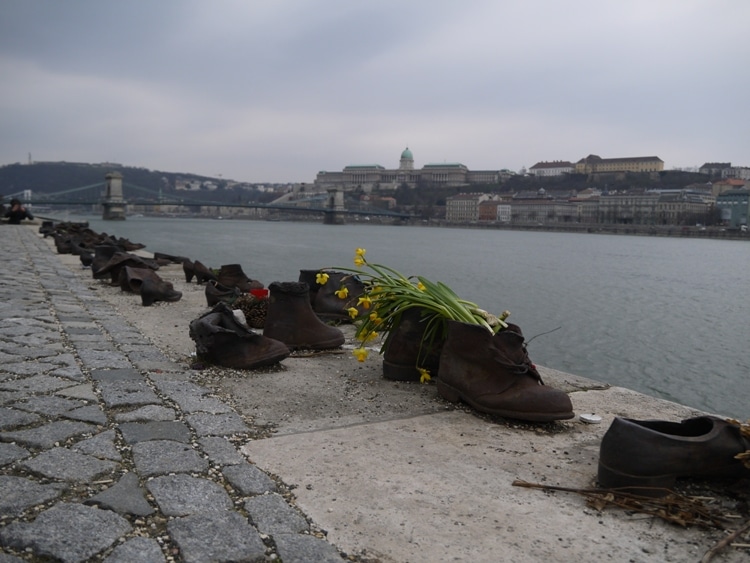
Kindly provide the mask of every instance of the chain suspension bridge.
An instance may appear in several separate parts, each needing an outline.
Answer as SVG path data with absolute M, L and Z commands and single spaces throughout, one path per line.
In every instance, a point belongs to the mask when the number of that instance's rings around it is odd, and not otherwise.
M 182 195 L 166 194 L 162 191 L 123 182 L 121 174 L 107 174 L 103 182 L 47 193 L 33 192 L 28 189 L 4 196 L 6 202 L 15 197 L 40 212 L 47 209 L 69 207 L 86 208 L 95 213 L 101 212 L 104 219 L 122 220 L 130 213 L 177 215 L 188 214 L 221 217 L 273 218 L 284 213 L 309 214 L 321 214 L 324 222 L 330 224 L 343 223 L 346 215 L 388 217 L 398 221 L 408 220 L 410 215 L 381 209 L 347 209 L 344 204 L 344 193 L 340 190 L 330 190 L 326 193 L 286 200 L 282 198 L 270 203 L 220 201 Z

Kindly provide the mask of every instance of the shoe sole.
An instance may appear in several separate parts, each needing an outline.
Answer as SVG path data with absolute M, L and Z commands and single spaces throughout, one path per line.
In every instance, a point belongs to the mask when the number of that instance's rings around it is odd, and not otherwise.
M 285 343 L 290 350 L 298 350 L 302 349 L 317 350 L 322 350 L 333 349 L 341 347 L 345 342 L 345 338 L 336 338 L 328 341 L 318 342 L 314 344 L 304 343 Z
M 600 461 L 598 465 L 598 481 L 601 488 L 622 490 L 620 491 L 644 496 L 655 497 L 665 496 L 672 492 L 677 476 L 668 474 L 666 475 L 646 476 L 629 474 L 610 468 Z
M 552 413 L 546 412 L 524 412 L 502 409 L 491 409 L 477 403 L 456 389 L 443 382 L 438 377 L 437 384 L 439 395 L 450 402 L 455 403 L 462 401 L 478 411 L 506 418 L 536 422 L 549 422 L 559 420 L 564 420 L 573 418 L 576 415 L 571 411 Z

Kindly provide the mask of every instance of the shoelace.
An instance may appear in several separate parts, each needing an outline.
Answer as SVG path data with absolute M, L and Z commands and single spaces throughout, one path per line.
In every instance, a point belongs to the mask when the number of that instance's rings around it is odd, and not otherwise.
M 508 359 L 504 351 L 496 347 L 502 359 L 496 357 L 497 362 L 504 367 L 509 369 L 517 375 L 521 376 L 526 375 L 530 375 L 542 385 L 545 385 L 535 365 L 530 359 L 525 343 L 520 344 L 520 350 L 522 354 L 522 359 L 520 364 Z M 519 334 L 514 332 L 513 334 Z M 522 337 L 522 335 L 517 335 Z

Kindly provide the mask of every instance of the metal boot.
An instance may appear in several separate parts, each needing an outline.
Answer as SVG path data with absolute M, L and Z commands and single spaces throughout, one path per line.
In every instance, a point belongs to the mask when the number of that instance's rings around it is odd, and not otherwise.
M 421 375 L 417 368 L 427 369 L 432 377 L 438 377 L 439 362 L 444 336 L 440 336 L 434 341 L 423 341 L 428 324 L 428 320 L 423 317 L 421 308 L 413 307 L 403 311 L 395 328 L 390 332 L 384 345 L 383 360 L 383 374 L 386 379 L 402 381 L 420 381 Z
M 269 287 L 270 291 L 267 314 L 264 326 L 264 335 L 282 341 L 291 349 L 303 348 L 316 350 L 340 347 L 345 341 L 342 331 L 323 322 L 317 317 L 310 304 L 309 295 L 309 286 L 304 282 L 272 282 Z
M 218 276 L 217 281 L 221 284 L 228 287 L 237 287 L 243 292 L 248 292 L 252 289 L 260 289 L 264 287 L 262 283 L 256 280 L 249 278 L 244 272 L 240 264 L 230 264 L 221 266 Z
M 451 402 L 463 401 L 479 411 L 508 418 L 541 422 L 572 418 L 574 414 L 569 396 L 565 392 L 545 386 L 539 373 L 528 357 L 524 344 L 524 339 L 519 327 L 512 325 L 494 335 L 483 326 L 448 320 L 448 333 L 440 358 L 440 373 L 437 383 L 438 391 L 442 397 Z
M 325 270 L 329 277 L 327 282 L 323 285 L 318 285 L 317 294 L 313 303 L 313 309 L 318 316 L 325 320 L 337 320 L 343 322 L 351 322 L 352 319 L 348 312 L 348 308 L 357 308 L 357 301 L 364 293 L 364 284 L 356 275 L 344 272 Z M 347 288 L 347 295 L 343 299 L 335 293 L 342 288 Z
M 290 350 L 284 343 L 249 330 L 237 321 L 231 309 L 225 303 L 220 303 L 211 310 L 189 324 L 189 336 L 195 341 L 198 357 L 223 367 L 249 369 L 278 363 L 290 354 Z

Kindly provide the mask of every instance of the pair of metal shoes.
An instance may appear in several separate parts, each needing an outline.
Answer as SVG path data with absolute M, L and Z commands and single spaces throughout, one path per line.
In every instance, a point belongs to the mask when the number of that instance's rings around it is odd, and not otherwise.
M 206 266 L 198 260 L 192 261 L 188 258 L 184 258 L 182 261 L 182 265 L 185 277 L 186 283 L 190 283 L 194 277 L 198 284 L 214 281 L 217 279 L 216 275 Z
M 276 363 L 284 359 L 295 349 L 323 350 L 341 347 L 345 341 L 344 333 L 337 328 L 326 324 L 317 317 L 313 311 L 310 302 L 308 285 L 303 282 L 275 282 L 269 285 L 268 305 L 262 334 L 252 331 L 245 322 L 238 320 L 237 315 L 240 311 L 232 309 L 228 303 L 218 297 L 212 309 L 190 323 L 189 336 L 195 341 L 198 357 L 214 364 L 229 368 L 251 369 Z M 208 282 L 216 291 L 229 291 L 228 288 L 217 287 L 218 283 Z

